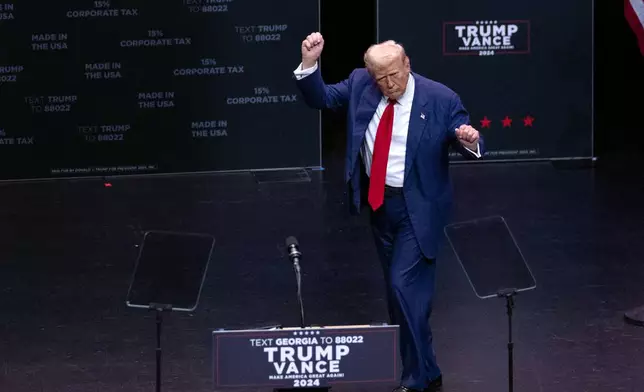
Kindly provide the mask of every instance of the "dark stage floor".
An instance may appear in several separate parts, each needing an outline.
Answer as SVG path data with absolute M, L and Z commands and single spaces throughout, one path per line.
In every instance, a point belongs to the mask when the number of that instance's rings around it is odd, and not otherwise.
M 280 182 L 278 177 L 248 174 L 113 179 L 111 189 L 96 180 L 0 184 L 0 392 L 62 391 L 151 391 L 154 385 L 155 327 L 153 315 L 126 307 L 124 302 L 143 231 L 155 229 L 212 233 L 218 239 L 199 307 L 193 314 L 175 313 L 164 319 L 164 391 L 212 391 L 210 333 L 213 328 L 241 328 L 273 322 L 296 326 L 299 322 L 291 267 L 282 246 L 287 235 L 297 236 L 304 254 L 304 295 L 308 323 L 324 325 L 362 324 L 386 319 L 383 284 L 366 220 L 346 216 L 339 171 L 314 172 L 295 182 Z M 538 289 L 518 296 L 515 314 L 516 391 L 542 391 L 573 392 L 642 391 L 644 387 L 644 329 L 624 324 L 623 311 L 644 303 L 644 257 L 640 246 L 644 240 L 644 175 L 620 169 L 556 169 L 548 164 L 456 166 L 453 170 L 457 199 L 455 221 L 495 215 L 504 215 L 538 281 Z M 458 262 L 446 243 L 439 262 L 437 299 L 433 319 L 437 354 L 445 374 L 445 392 L 506 391 L 507 364 L 506 359 L 507 326 L 504 303 L 498 299 L 480 300 L 474 294 Z M 389 391 L 389 386 L 363 386 L 342 390 Z

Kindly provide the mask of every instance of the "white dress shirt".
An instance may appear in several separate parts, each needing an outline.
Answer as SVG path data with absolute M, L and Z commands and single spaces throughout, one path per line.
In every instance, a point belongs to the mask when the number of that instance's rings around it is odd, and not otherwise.
M 410 75 L 405 92 L 397 101 L 394 107 L 394 116 L 391 142 L 390 147 L 385 180 L 386 185 L 394 187 L 402 187 L 404 180 L 407 136 L 415 86 L 415 81 L 413 75 Z M 367 175 L 370 175 L 375 140 L 379 123 L 382 116 L 388 104 L 388 98 L 383 96 L 378 105 L 375 113 L 368 125 L 363 145 L 360 149 Z
M 387 170 L 385 180 L 386 184 L 393 187 L 402 187 L 404 182 L 406 147 L 409 124 L 415 88 L 415 80 L 412 73 L 410 75 L 405 92 L 397 101 L 394 107 L 394 117 L 391 142 L 387 166 Z M 383 96 L 378 105 L 375 113 L 368 125 L 363 145 L 360 150 L 361 155 L 364 163 L 367 175 L 371 175 L 370 174 L 374 145 L 379 122 L 388 104 L 388 98 Z M 299 80 L 311 74 L 317 70 L 317 63 L 312 67 L 302 70 L 302 63 L 294 72 L 295 77 Z M 477 152 L 467 149 L 478 157 L 480 157 L 480 150 L 477 145 Z

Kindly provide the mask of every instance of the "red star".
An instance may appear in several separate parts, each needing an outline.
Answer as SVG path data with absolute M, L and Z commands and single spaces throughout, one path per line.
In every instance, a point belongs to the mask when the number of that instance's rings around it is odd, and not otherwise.
M 506 114 L 506 117 L 502 120 L 504 129 L 506 127 L 511 127 L 512 122 L 512 118 L 511 120 Z
M 484 118 L 480 121 L 481 123 L 481 127 L 484 128 L 490 128 L 491 119 L 490 121 L 487 117 L 488 116 L 484 116 Z
M 525 128 L 526 127 L 532 127 L 535 119 L 532 117 L 528 115 L 523 119 Z

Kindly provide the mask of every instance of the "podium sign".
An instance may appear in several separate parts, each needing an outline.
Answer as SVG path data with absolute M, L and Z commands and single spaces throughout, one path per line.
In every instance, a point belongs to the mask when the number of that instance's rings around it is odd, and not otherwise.
M 235 387 L 256 387 L 289 388 L 324 387 L 339 383 L 395 383 L 398 378 L 398 326 L 370 326 L 366 325 L 311 328 L 300 328 L 269 330 L 223 330 L 213 331 L 214 388 Z

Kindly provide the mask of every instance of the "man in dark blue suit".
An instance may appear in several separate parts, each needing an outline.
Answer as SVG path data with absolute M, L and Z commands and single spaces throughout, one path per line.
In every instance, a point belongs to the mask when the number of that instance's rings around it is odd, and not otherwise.
M 365 52 L 365 68 L 355 69 L 346 80 L 336 84 L 324 84 L 317 63 L 325 43 L 320 33 L 312 33 L 302 43 L 302 62 L 294 72 L 298 86 L 307 104 L 316 109 L 347 108 L 347 151 L 345 163 L 345 179 L 348 185 L 352 210 L 357 212 L 368 203 L 374 237 L 387 282 L 391 322 L 400 326 L 400 351 L 403 367 L 400 386 L 394 391 L 439 391 L 442 385 L 442 374 L 436 362 L 429 323 L 434 289 L 436 259 L 452 200 L 452 191 L 448 168 L 448 153 L 450 146 L 467 158 L 479 159 L 484 152 L 484 142 L 478 131 L 469 125 L 469 116 L 458 95 L 447 87 L 410 71 L 410 62 L 402 46 L 390 40 L 373 46 Z

